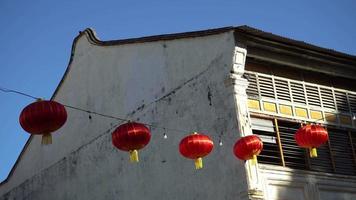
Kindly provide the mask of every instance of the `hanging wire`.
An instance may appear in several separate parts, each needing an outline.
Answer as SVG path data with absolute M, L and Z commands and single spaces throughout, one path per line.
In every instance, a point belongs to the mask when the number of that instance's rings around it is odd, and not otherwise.
M 27 94 L 26 93 L 15 90 L 5 88 L 0 86 L 0 91 L 7 93 L 13 93 L 28 97 L 36 100 L 39 99 L 40 99 L 40 98 Z
M 73 106 L 64 104 L 61 104 L 65 107 L 73 109 L 79 111 L 88 113 L 91 118 L 91 114 L 96 115 L 107 118 L 119 120 L 123 122 L 128 122 L 132 121 L 132 120 L 106 114 L 104 114 L 89 110 Z M 3 87 L 0 86 L 0 91 L 8 93 L 13 93 L 27 97 L 37 100 L 42 98 L 40 98 L 17 90 L 10 89 Z M 166 133 L 166 130 L 177 132 L 182 132 L 189 133 L 193 131 L 182 130 L 173 128 L 171 128 L 163 127 L 147 123 L 141 122 L 140 123 L 150 127 L 151 128 L 155 128 L 164 130 Z M 147 105 L 150 105 L 155 102 L 152 102 Z
M 80 111 L 88 113 L 89 115 L 93 114 L 94 115 L 102 116 L 102 117 L 114 119 L 118 120 L 125 121 L 129 122 L 131 120 L 127 119 L 126 119 L 110 115 L 100 113 L 93 111 L 91 111 L 89 110 L 76 107 L 64 104 L 61 104 L 64 106 L 68 108 L 69 108 Z
M 91 114 L 96 115 L 107 118 L 119 120 L 122 122 L 129 122 L 133 120 L 122 118 L 124 117 L 119 117 L 106 114 L 104 114 L 89 110 L 64 104 L 61 104 L 64 106 L 68 108 L 83 112 L 85 112 L 89 114 L 89 118 L 90 120 L 92 118 Z M 151 128 L 152 128 L 162 129 L 164 132 L 164 136 L 163 134 L 164 139 L 167 139 L 168 137 L 166 133 L 167 129 L 168 131 L 181 132 L 190 133 L 191 131 L 184 130 L 172 128 L 163 127 L 147 123 L 141 122 L 139 122 Z M 16 90 L 7 88 L 0 86 L 0 91 L 7 93 L 12 93 L 20 95 L 37 100 L 42 99 L 34 96 L 21 91 Z M 219 145 L 222 146 L 222 140 L 220 135 L 219 138 Z M 146 105 L 148 106 L 154 103 L 156 101 L 154 101 Z M 355 113 L 352 118 L 354 119 L 352 120 L 356 119 Z M 323 119 L 316 119 L 316 121 L 321 120 Z M 306 122 L 304 119 L 304 124 L 306 124 Z

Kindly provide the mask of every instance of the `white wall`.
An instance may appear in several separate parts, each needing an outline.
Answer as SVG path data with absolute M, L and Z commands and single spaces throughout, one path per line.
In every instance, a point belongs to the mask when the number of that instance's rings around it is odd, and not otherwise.
M 356 199 L 356 178 L 353 176 L 338 175 L 334 174 L 323 173 L 301 170 L 295 170 L 288 168 L 278 166 L 266 165 L 259 165 L 265 181 L 266 198 L 269 200 L 279 200 L 283 199 L 294 200 L 351 200 Z
M 117 121 L 93 115 L 90 121 L 88 114 L 68 109 L 69 118 L 65 126 L 53 135 L 54 144 L 46 147 L 40 146 L 40 137 L 34 137 L 9 181 L 0 187 L 0 199 L 211 199 L 237 199 L 247 191 L 245 172 L 242 163 L 236 160 L 232 153 L 232 147 L 238 135 L 237 131 L 235 108 L 232 89 L 224 87 L 224 81 L 229 75 L 232 65 L 234 42 L 232 31 L 220 34 L 203 37 L 112 46 L 99 46 L 91 44 L 84 35 L 78 41 L 69 73 L 60 88 L 55 98 L 59 102 L 111 115 L 120 116 L 171 128 L 202 132 L 210 135 L 215 143 L 215 149 L 204 161 L 204 169 L 196 171 L 193 162 L 180 156 L 178 150 L 179 140 L 190 132 L 177 132 L 167 131 L 168 139 L 163 141 L 162 130 L 153 128 L 151 143 L 140 153 L 141 161 L 137 165 L 129 163 L 127 153 L 115 149 L 111 144 L 111 133 L 105 131 Z M 219 133 L 223 133 L 224 147 L 217 146 Z

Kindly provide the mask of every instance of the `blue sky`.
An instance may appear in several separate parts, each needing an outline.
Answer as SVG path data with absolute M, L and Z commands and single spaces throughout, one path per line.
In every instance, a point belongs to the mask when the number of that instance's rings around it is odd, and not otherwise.
M 93 27 L 102 40 L 120 39 L 168 33 L 182 32 L 228 26 L 248 25 L 269 32 L 343 52 L 356 55 L 356 0 L 337 0 L 332 1 L 324 0 L 276 1 L 272 0 L 268 1 L 214 0 L 195 0 L 165 1 L 161 0 L 143 1 L 122 1 L 118 0 L 108 1 L 96 1 L 97 3 L 81 0 L 72 1 L 68 0 L 57 1 L 45 0 L 30 1 L 8 0 L 0 0 L 0 86 L 15 89 L 46 98 L 50 98 L 61 78 L 68 64 L 72 42 L 79 31 L 89 27 Z M 23 107 L 32 102 L 30 99 L 12 94 L 0 93 L 0 181 L 4 180 L 17 158 L 29 135 L 22 130 L 18 122 L 18 117 Z

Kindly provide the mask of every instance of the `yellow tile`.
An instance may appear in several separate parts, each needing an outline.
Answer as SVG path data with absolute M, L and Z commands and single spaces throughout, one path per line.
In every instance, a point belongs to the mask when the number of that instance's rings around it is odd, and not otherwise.
M 311 110 L 310 113 L 312 119 L 321 120 L 323 120 L 322 112 L 320 111 Z
M 260 110 L 260 104 L 258 100 L 256 100 L 248 99 L 248 108 L 258 110 Z
M 274 112 L 276 113 L 277 112 L 276 108 L 276 104 L 274 103 L 267 102 L 263 102 L 264 108 L 265 111 Z
M 292 107 L 287 105 L 279 105 L 280 113 L 283 114 L 288 115 L 292 115 Z
M 298 107 L 295 107 L 295 110 L 296 116 L 301 117 L 308 118 L 307 109 Z
M 336 123 L 337 121 L 337 119 L 336 114 L 332 113 L 325 112 L 325 118 L 327 122 L 329 122 Z
M 352 125 L 351 117 L 347 115 L 339 115 L 340 121 L 341 124 L 350 125 Z

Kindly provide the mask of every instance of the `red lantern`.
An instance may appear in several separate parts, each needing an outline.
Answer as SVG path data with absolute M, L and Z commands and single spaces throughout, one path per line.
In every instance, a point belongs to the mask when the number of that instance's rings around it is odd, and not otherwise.
M 179 150 L 182 155 L 187 158 L 196 160 L 195 161 L 195 165 L 196 169 L 200 169 L 204 167 L 203 166 L 202 158 L 208 155 L 212 150 L 214 145 L 212 140 L 211 140 L 209 136 L 202 134 L 196 133 L 196 132 L 182 139 L 179 145 Z
M 44 100 L 39 100 L 25 107 L 22 111 L 20 115 L 19 120 L 21 127 L 26 131 L 31 134 L 35 134 L 42 135 L 42 144 L 48 145 L 52 143 L 52 138 L 51 133 L 57 130 L 62 127 L 65 123 L 67 119 L 67 113 L 65 107 L 61 104 L 52 100 L 48 101 Z
M 249 135 L 239 139 L 235 144 L 233 150 L 236 157 L 242 160 L 248 160 L 252 159 L 252 164 L 256 164 L 257 162 L 257 155 L 259 155 L 263 148 L 263 143 L 261 139 L 258 136 L 254 135 Z
M 295 137 L 296 142 L 300 147 L 307 148 L 309 149 L 310 157 L 312 158 L 317 157 L 317 149 L 315 149 L 328 141 L 328 134 L 326 130 L 324 128 L 319 125 L 305 125 L 297 130 L 294 137 Z
M 143 148 L 149 143 L 151 136 L 149 129 L 143 124 L 134 122 L 129 122 L 119 126 L 112 134 L 112 141 L 113 145 L 119 149 L 124 151 L 128 151 L 130 154 L 130 161 L 133 162 L 139 162 L 138 154 L 138 150 Z

